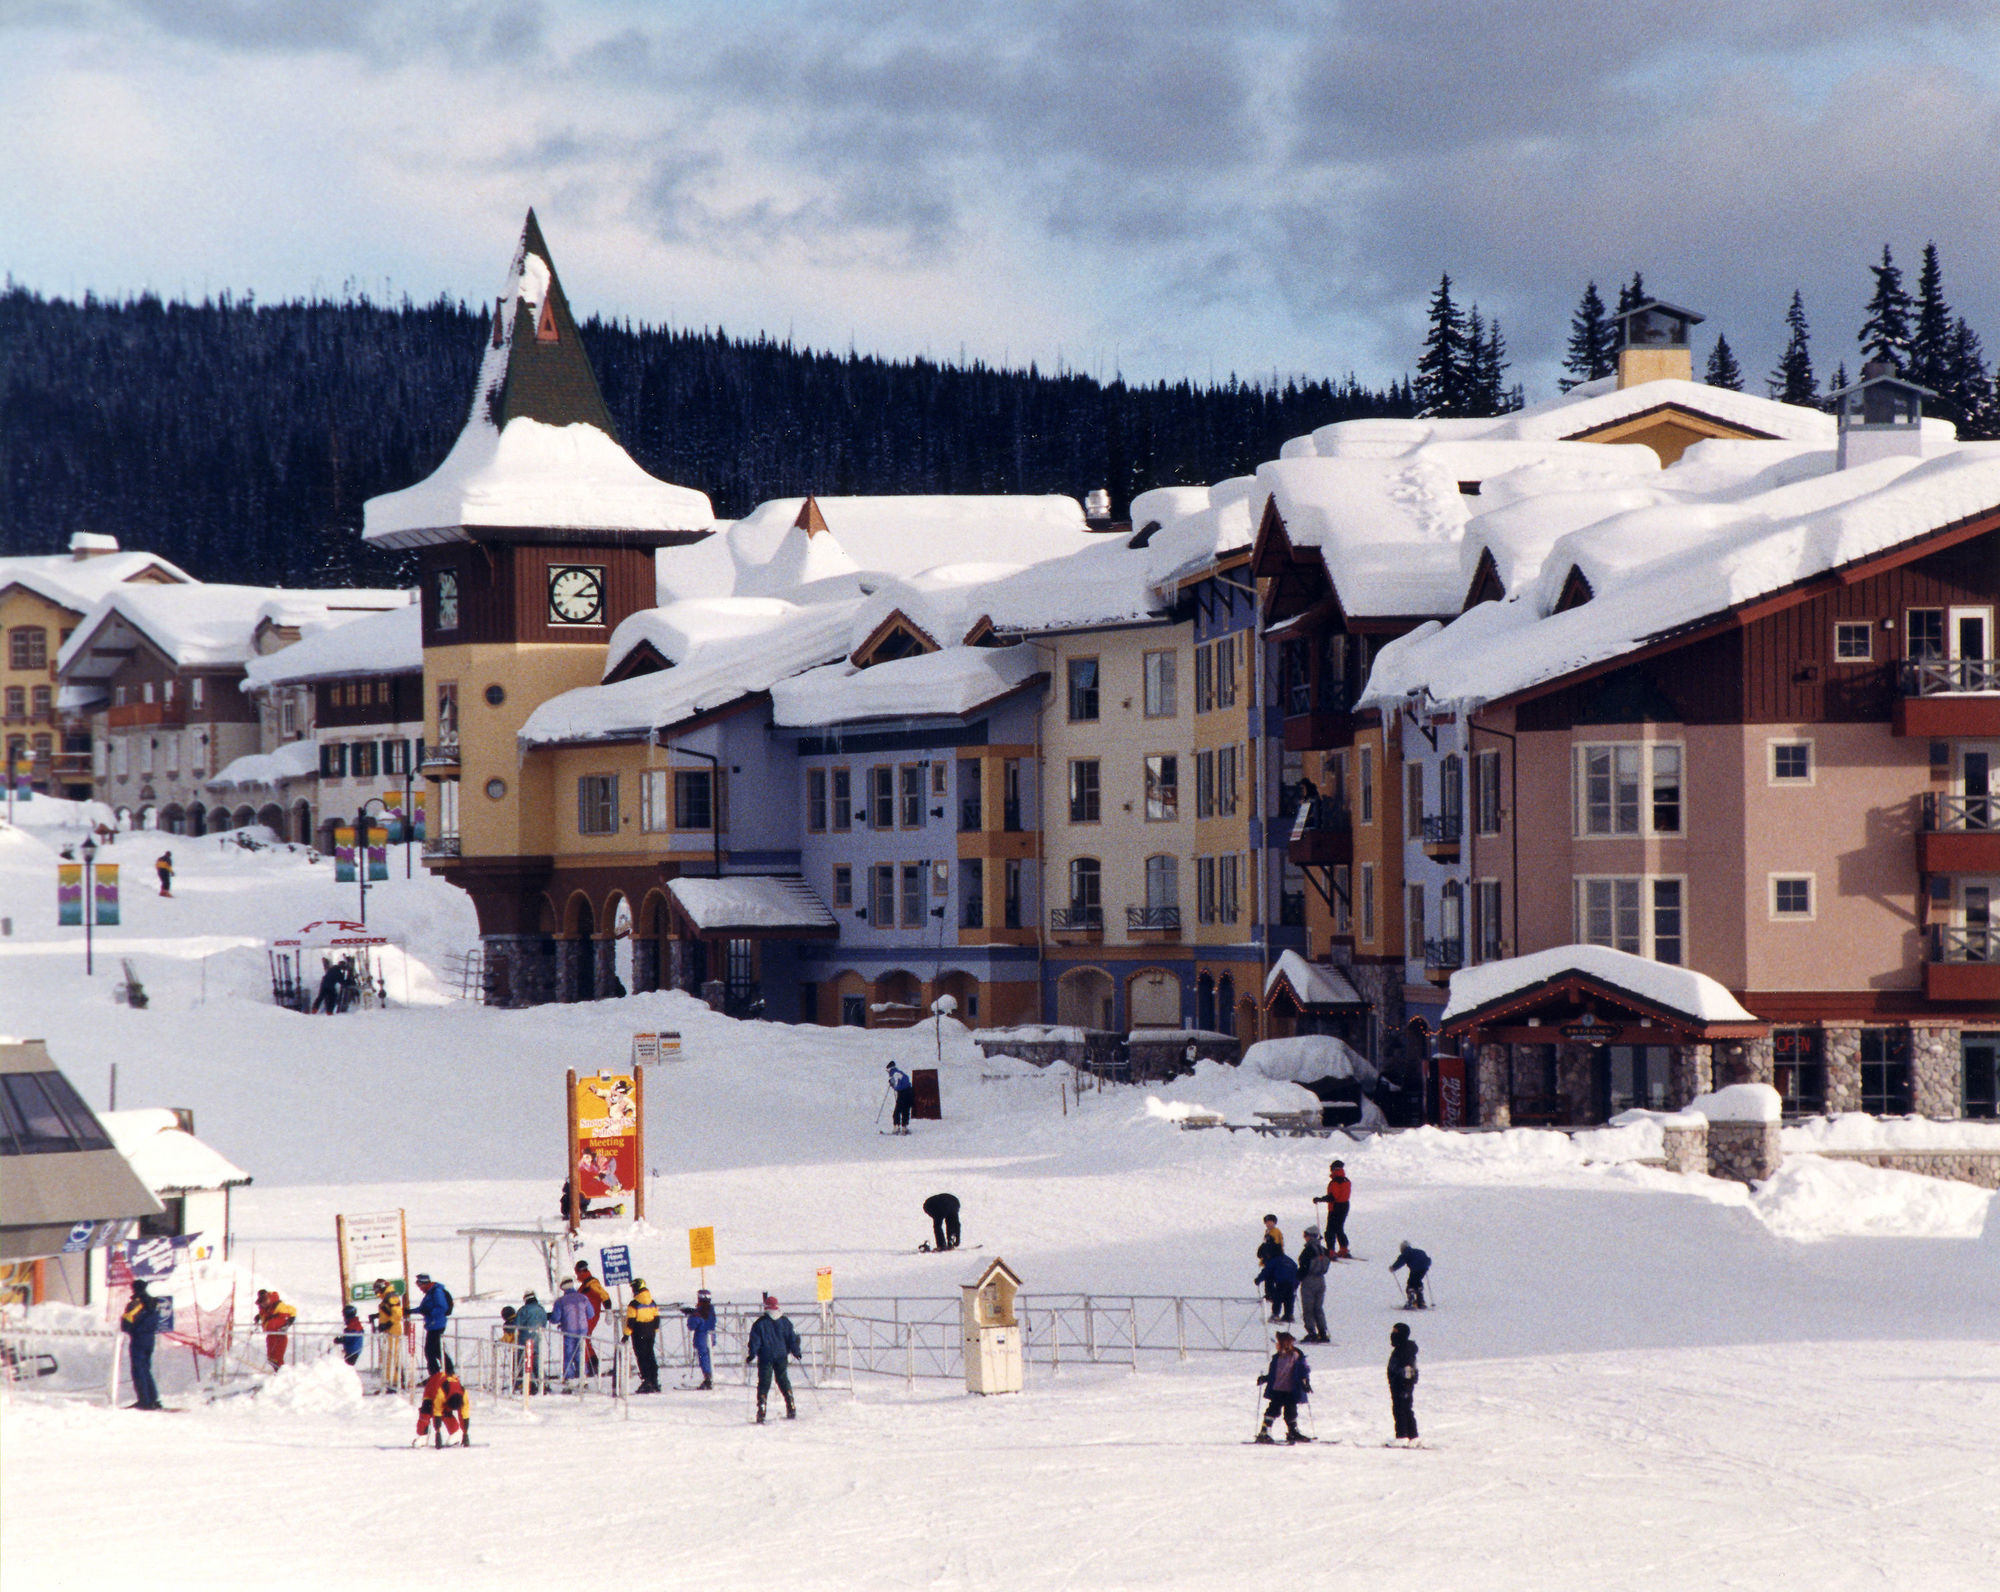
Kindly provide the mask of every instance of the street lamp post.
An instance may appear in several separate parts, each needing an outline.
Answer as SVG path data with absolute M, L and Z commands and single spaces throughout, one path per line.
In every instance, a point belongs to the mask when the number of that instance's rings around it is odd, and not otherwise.
M 94 976 L 94 949 L 93 940 L 95 905 L 94 861 L 98 846 L 93 837 L 87 834 L 79 848 L 83 861 L 83 911 L 86 934 L 86 976 Z
M 380 797 L 364 800 L 357 813 L 354 830 L 355 844 L 356 873 L 359 889 L 359 922 L 366 927 L 366 899 L 368 887 L 368 851 L 369 807 L 381 806 L 386 816 L 388 808 Z

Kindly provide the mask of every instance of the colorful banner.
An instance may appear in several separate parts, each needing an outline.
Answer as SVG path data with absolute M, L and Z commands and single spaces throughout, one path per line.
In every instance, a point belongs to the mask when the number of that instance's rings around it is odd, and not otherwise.
M 58 926 L 83 926 L 83 865 L 74 863 L 58 863 Z
M 95 886 L 95 921 L 98 926 L 118 926 L 120 922 L 120 865 L 99 863 L 94 866 Z
M 389 876 L 386 845 L 371 845 L 367 848 L 368 870 L 368 877 L 371 882 L 386 880 Z M 370 834 L 381 834 L 383 831 L 371 829 Z
M 577 1194 L 584 1199 L 621 1199 L 637 1188 L 639 1175 L 638 1156 L 639 1128 L 635 1080 L 629 1075 L 604 1073 L 577 1079 L 574 1106 L 576 1134 L 572 1157 L 577 1174 Z
M 406 794 L 401 791 L 384 791 L 380 798 L 384 806 L 387 825 L 387 843 L 391 845 L 402 844 L 413 841 L 420 843 L 425 839 L 424 795 L 415 792 L 414 812 L 406 811 Z

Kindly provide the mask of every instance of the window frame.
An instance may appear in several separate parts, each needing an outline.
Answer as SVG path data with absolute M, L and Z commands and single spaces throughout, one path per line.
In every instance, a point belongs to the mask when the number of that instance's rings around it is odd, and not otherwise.
M 708 768 L 676 768 L 671 768 L 673 797 L 673 830 L 685 833 L 707 833 L 719 831 L 720 819 L 715 770 Z M 704 821 L 693 823 L 687 821 L 694 804 L 690 792 L 698 785 L 703 792 L 707 813 Z
M 1101 721 L 1102 676 L 1101 663 L 1099 656 L 1072 656 L 1066 660 L 1065 679 L 1067 718 L 1069 723 L 1088 723 Z
M 617 835 L 619 828 L 618 776 L 616 772 L 595 772 L 578 775 L 577 792 L 577 832 L 581 837 L 598 838 Z M 368 743 L 356 743 L 357 748 Z
M 1834 623 L 1833 657 L 1836 664 L 1870 663 L 1874 661 L 1873 641 L 1878 622 L 1868 619 L 1836 619 Z M 1858 653 L 1846 650 L 1847 640 L 1858 633 L 1863 647 Z
M 1492 836 L 1502 833 L 1502 804 L 1500 796 L 1501 755 L 1498 750 L 1474 752 L 1471 761 L 1474 832 L 1482 836 Z
M 1363 862 L 1360 866 L 1361 896 L 1361 940 L 1367 944 L 1376 944 L 1378 925 L 1376 891 L 1377 868 L 1375 862 Z
M 898 865 L 898 901 L 900 926 L 906 929 L 923 929 L 927 921 L 930 895 L 928 887 L 929 868 L 924 862 L 903 862 Z
M 1815 739 L 1811 737 L 1772 737 L 1766 740 L 1767 751 L 1766 766 L 1767 784 L 1772 787 L 1797 788 L 1810 788 L 1816 785 L 1817 763 Z M 1782 752 L 1804 752 L 1805 768 L 1803 774 L 1785 774 L 1780 772 L 1780 757 Z
M 1371 827 L 1375 822 L 1375 748 L 1367 743 L 1357 747 L 1357 824 Z
M 1798 871 L 1776 871 L 1767 875 L 1767 906 L 1769 921 L 1776 923 L 1800 923 L 1817 921 L 1818 896 L 1815 873 Z M 1803 910 L 1786 909 L 1781 903 L 1787 887 L 1802 886 L 1804 891 Z
M 1488 877 L 1471 880 L 1468 895 L 1469 924 L 1466 946 L 1468 961 L 1475 964 L 1504 959 L 1506 939 L 1504 932 L 1504 902 L 1501 879 Z
M 1144 820 L 1149 823 L 1177 822 L 1178 816 L 1178 755 L 1174 753 L 1146 754 L 1143 761 L 1144 795 Z
M 1233 925 L 1241 920 L 1241 868 L 1240 853 L 1226 851 L 1216 857 L 1216 922 Z
M 1068 820 L 1072 825 L 1100 823 L 1102 816 L 1101 759 L 1085 758 L 1068 760 Z
M 1425 789 L 1425 765 L 1417 759 L 1405 764 L 1404 794 L 1405 812 L 1405 839 L 1421 840 L 1423 836 Z
M 822 834 L 827 832 L 829 815 L 828 772 L 825 768 L 815 767 L 806 769 L 806 826 L 809 833 Z
M 832 904 L 836 907 L 852 908 L 853 902 L 853 869 L 851 864 L 834 864 L 832 871 Z
M 922 765 L 918 763 L 897 764 L 896 786 L 897 794 L 897 827 L 906 831 L 922 828 L 925 820 L 926 786 Z
M 830 833 L 850 833 L 853 826 L 852 770 L 848 766 L 836 765 L 829 768 L 830 818 Z
M 869 865 L 870 893 L 868 902 L 871 926 L 877 930 L 886 931 L 895 930 L 898 904 L 897 879 L 897 864 L 893 862 L 879 862 Z
M 896 805 L 895 764 L 873 764 L 868 769 L 868 828 L 878 832 L 886 832 L 895 829 Z
M 1142 682 L 1143 716 L 1149 719 L 1170 719 L 1178 717 L 1177 696 L 1177 648 L 1146 650 L 1142 655 Z
M 1215 814 L 1221 818 L 1236 815 L 1239 799 L 1239 766 L 1242 761 L 1239 747 L 1235 742 L 1216 748 L 1215 797 Z
M 668 834 L 673 831 L 671 801 L 671 770 L 664 768 L 643 769 L 640 774 L 640 803 L 641 833 Z
M 1943 607 L 1913 606 L 1904 610 L 1903 655 L 1906 661 L 1941 659 L 1947 657 L 1947 638 L 1945 624 L 1945 611 Z M 1926 621 L 1924 628 L 1928 632 L 1930 628 L 1928 621 L 1934 618 L 1936 626 L 1936 649 L 1915 650 L 1918 630 L 1918 616 L 1924 616 Z

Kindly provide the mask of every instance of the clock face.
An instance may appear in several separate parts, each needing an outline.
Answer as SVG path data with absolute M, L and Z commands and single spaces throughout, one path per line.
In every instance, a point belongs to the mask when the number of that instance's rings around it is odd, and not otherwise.
M 598 624 L 604 621 L 604 568 L 600 566 L 551 566 L 549 573 L 549 611 L 551 624 Z
M 459 622 L 459 595 L 457 574 L 452 571 L 440 571 L 436 578 L 436 600 L 437 628 L 441 630 L 457 629 Z

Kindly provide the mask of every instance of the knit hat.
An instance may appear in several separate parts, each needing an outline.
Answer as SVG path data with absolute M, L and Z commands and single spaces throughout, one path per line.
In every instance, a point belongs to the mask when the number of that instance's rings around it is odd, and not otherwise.
M 1331 1164 L 1331 1170 L 1344 1170 L 1344 1161 L 1340 1160 L 1334 1160 Z
M 767 1311 L 775 1311 L 780 1307 L 775 1296 L 766 1293 L 763 1297 L 763 1308 Z
M 698 1290 L 697 1299 L 706 1299 L 710 1298 L 710 1290 L 704 1288 Z
M 1410 1336 L 1410 1330 L 1408 1324 L 1399 1321 L 1392 1327 L 1390 1336 L 1392 1343 L 1400 1344 L 1409 1340 Z
M 1287 1344 L 1295 1342 L 1294 1335 L 1288 1331 L 1280 1330 L 1275 1335 L 1276 1341 L 1282 1344 Z
M 1304 1229 L 1304 1236 L 1311 1239 L 1317 1239 L 1320 1235 L 1320 1229 L 1316 1226 L 1310 1226 Z

